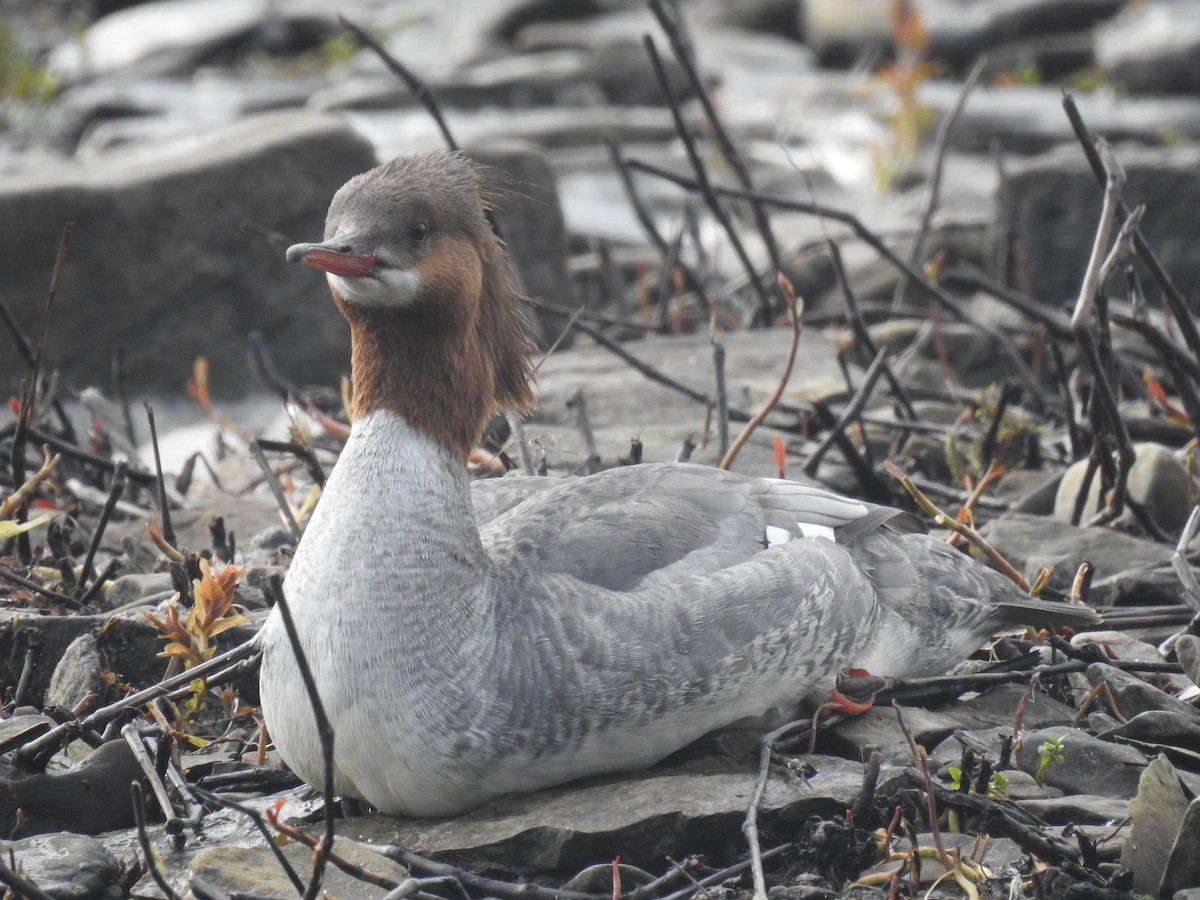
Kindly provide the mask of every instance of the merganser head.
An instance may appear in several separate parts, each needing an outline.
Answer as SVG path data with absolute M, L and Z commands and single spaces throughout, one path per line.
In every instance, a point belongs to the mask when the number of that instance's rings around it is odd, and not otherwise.
M 498 409 L 527 410 L 532 405 L 530 347 L 506 256 L 488 221 L 487 213 L 501 194 L 498 175 L 456 153 L 440 152 L 398 158 L 350 180 L 334 196 L 327 215 L 324 242 L 296 244 L 287 250 L 287 259 L 325 271 L 335 302 L 351 325 L 355 418 L 379 408 L 389 408 L 436 437 L 464 459 L 478 438 L 484 420 Z

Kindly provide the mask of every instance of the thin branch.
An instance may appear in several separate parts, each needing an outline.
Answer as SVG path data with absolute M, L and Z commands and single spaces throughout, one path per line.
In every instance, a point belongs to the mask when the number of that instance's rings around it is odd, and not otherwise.
M 740 450 L 749 438 L 775 407 L 781 398 L 790 379 L 796 356 L 802 331 L 799 317 L 795 308 L 796 298 L 791 284 L 786 277 L 781 274 L 776 278 L 780 293 L 787 305 L 792 332 L 792 338 L 784 367 L 774 391 L 765 404 L 744 427 L 718 464 L 718 468 L 729 469 Z M 728 415 L 727 407 L 724 414 Z
M 981 55 L 964 81 L 954 106 L 942 120 L 935 137 L 932 168 L 929 178 L 925 200 L 918 227 L 908 259 L 909 264 L 915 268 L 920 262 L 931 225 L 933 216 L 939 204 L 946 153 L 949 136 L 962 113 L 987 64 L 987 55 Z M 910 279 L 903 274 L 897 284 L 892 303 L 893 309 L 899 309 Z
M 714 106 L 710 94 L 701 78 L 679 21 L 669 13 L 662 0 L 649 0 L 649 7 L 662 28 L 671 46 L 674 56 L 684 69 L 693 93 L 699 101 L 719 150 L 743 188 L 752 189 L 753 183 L 748 167 L 729 135 Z M 751 208 L 757 228 L 766 248 L 770 261 L 772 271 L 779 272 L 783 270 L 779 249 L 763 204 L 759 202 L 751 202 Z
M 853 395 L 850 401 L 842 411 L 834 425 L 805 463 L 804 470 L 810 477 L 815 475 L 825 454 L 844 433 L 849 423 L 856 418 L 869 398 L 883 370 L 887 350 L 879 350 Z
M 1163 292 L 1186 344 L 1194 357 L 1200 358 L 1200 333 L 1185 299 L 1142 234 L 1139 227 L 1133 231 L 1133 243 L 1135 251 Z M 1103 187 L 1108 183 L 1109 174 L 1097 146 L 1097 141 L 1085 124 L 1072 96 L 1064 91 L 1063 106 L 1097 183 Z M 1117 210 L 1124 218 L 1131 213 L 1125 202 L 1118 197 Z
M 334 775 L 334 750 L 335 734 L 327 715 L 313 675 L 302 646 L 282 584 L 282 579 L 276 574 L 270 578 L 268 587 L 283 625 L 311 706 L 322 750 L 325 832 L 321 845 L 313 855 L 312 876 L 303 900 L 314 900 L 320 891 L 324 868 L 334 842 L 335 832 Z
M 652 37 L 646 34 L 643 40 L 661 89 L 670 109 L 675 125 L 675 129 L 683 144 L 696 179 L 696 184 L 710 211 L 725 232 L 735 253 L 738 258 L 759 301 L 760 313 L 764 321 L 771 319 L 771 304 L 769 295 L 749 257 L 736 227 L 720 202 L 690 130 L 684 119 L 678 100 L 670 86 L 663 64 Z
M 172 888 L 161 871 L 156 857 L 152 848 L 146 826 L 146 817 L 141 786 L 136 780 L 131 783 L 131 794 L 139 841 L 148 871 L 158 887 L 169 900 L 182 900 L 181 896 Z
M 802 213 L 827 217 L 844 224 L 888 262 L 908 275 L 914 285 L 946 308 L 958 319 L 994 338 L 1019 374 L 1039 409 L 1045 407 L 1046 401 L 1041 386 L 1010 338 L 999 328 L 973 316 L 954 298 L 899 256 L 853 214 L 821 204 L 782 198 L 775 195 L 709 184 L 710 191 L 720 196 L 761 202 L 767 205 Z M 630 159 L 626 164 L 632 169 L 655 175 L 689 190 L 701 190 L 698 182 L 664 168 L 640 160 Z
M 349 31 L 359 43 L 372 51 L 384 64 L 387 69 L 402 80 L 418 101 L 426 110 L 437 125 L 444 142 L 450 150 L 459 150 L 458 146 L 441 111 L 439 104 L 429 86 L 407 67 L 394 58 L 378 41 L 365 30 L 340 13 L 338 19 L 340 24 Z
M 249 448 L 265 478 L 266 482 L 274 497 L 281 514 L 294 540 L 299 541 L 302 535 L 302 530 L 296 520 L 284 494 L 278 478 L 275 474 L 265 456 L 262 446 L 258 440 L 254 440 L 249 443 Z
M 806 719 L 786 723 L 764 735 L 759 741 L 759 765 L 757 777 L 742 826 L 742 831 L 749 845 L 750 857 L 749 861 L 754 885 L 754 900 L 766 900 L 767 896 L 763 866 L 763 854 L 760 846 L 757 823 L 757 815 L 763 799 L 769 778 L 771 758 L 777 741 L 787 733 L 810 725 L 810 721 Z
M 884 469 L 900 482 L 926 514 L 930 515 L 938 526 L 946 528 L 960 535 L 988 556 L 994 565 L 1024 591 L 1028 592 L 1029 584 L 1022 574 L 1015 570 L 1009 562 L 974 529 L 941 510 L 919 490 L 906 473 L 889 460 L 885 460 Z
M 131 709 L 135 709 L 182 686 L 189 684 L 192 680 L 220 672 L 231 663 L 248 659 L 259 652 L 255 640 L 250 640 L 189 669 L 164 679 L 152 686 L 125 696 L 120 700 L 99 709 L 80 720 L 73 720 L 59 725 L 19 749 L 15 754 L 17 763 L 24 766 L 34 764 L 46 754 L 50 755 L 72 736 L 89 731 L 101 729 Z

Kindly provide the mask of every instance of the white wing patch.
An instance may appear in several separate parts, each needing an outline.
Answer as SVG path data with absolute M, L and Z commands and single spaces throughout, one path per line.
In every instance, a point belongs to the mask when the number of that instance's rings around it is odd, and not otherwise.
M 827 525 L 803 522 L 797 522 L 797 529 L 804 538 L 824 538 L 835 542 L 835 529 Z M 773 547 L 787 543 L 792 538 L 792 531 L 778 526 L 766 525 L 766 542 L 768 548 Z

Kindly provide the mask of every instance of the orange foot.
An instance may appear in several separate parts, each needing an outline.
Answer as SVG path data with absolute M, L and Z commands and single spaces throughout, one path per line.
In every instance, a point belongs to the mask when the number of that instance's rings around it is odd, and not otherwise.
M 866 712 L 872 707 L 875 693 L 884 686 L 884 680 L 873 676 L 865 669 L 850 668 L 839 678 L 837 687 L 831 691 L 829 703 L 825 704 L 826 709 L 846 715 L 858 715 Z M 842 692 L 845 687 L 850 695 Z M 852 686 L 849 682 L 855 682 Z

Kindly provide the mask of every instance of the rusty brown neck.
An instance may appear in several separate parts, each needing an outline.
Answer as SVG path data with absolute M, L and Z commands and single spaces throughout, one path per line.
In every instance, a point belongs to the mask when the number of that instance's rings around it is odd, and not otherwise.
M 513 409 L 525 413 L 532 405 L 528 348 L 515 295 L 486 300 L 472 310 L 468 304 L 425 300 L 400 310 L 363 309 L 334 296 L 351 326 L 352 345 L 352 415 L 357 419 L 376 409 L 387 408 L 442 443 L 464 462 L 478 441 L 486 419 L 498 410 Z

